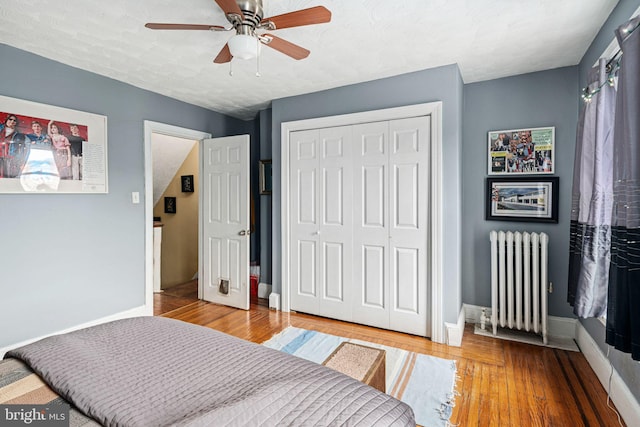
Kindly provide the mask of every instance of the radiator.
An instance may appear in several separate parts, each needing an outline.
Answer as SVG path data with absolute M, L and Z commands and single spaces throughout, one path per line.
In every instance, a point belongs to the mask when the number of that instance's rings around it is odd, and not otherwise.
M 548 281 L 548 236 L 544 233 L 490 231 L 491 249 L 491 274 L 492 300 L 491 321 L 493 328 L 493 334 L 497 335 L 498 327 L 527 331 L 542 335 L 543 342 L 547 345 L 547 312 L 548 301 L 547 297 Z

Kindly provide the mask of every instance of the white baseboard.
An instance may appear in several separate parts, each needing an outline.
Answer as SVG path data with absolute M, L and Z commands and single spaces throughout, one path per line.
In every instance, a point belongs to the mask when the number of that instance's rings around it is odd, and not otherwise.
M 552 316 L 548 316 L 547 321 L 549 335 L 556 337 L 568 338 L 575 339 L 576 335 L 576 328 L 579 323 L 577 319 Z M 465 319 L 466 323 L 476 324 L 480 324 L 480 320 L 483 309 L 484 309 L 487 317 L 487 327 L 490 327 L 491 308 L 467 304 L 463 304 L 465 311 Z
M 272 285 L 265 283 L 260 282 L 258 286 L 258 297 L 260 298 L 264 298 L 264 299 L 268 298 L 271 293 Z
M 41 336 L 20 342 L 1 348 L 0 349 L 0 358 L 1 360 L 5 353 L 12 349 L 20 347 L 50 336 L 57 335 L 104 323 L 116 320 L 127 318 L 152 315 L 146 306 L 141 306 L 136 308 L 94 320 L 78 325 Z
M 272 292 L 269 296 L 269 308 L 272 309 L 279 311 L 280 309 L 280 294 Z
M 464 330 L 466 316 L 465 313 L 465 306 L 463 305 L 459 314 L 457 323 L 453 323 L 445 322 L 447 345 L 459 347 L 461 346 Z
M 583 354 L 606 390 L 609 389 L 609 378 L 611 374 L 611 389 L 609 390 L 610 396 L 618 411 L 628 426 L 640 426 L 640 403 L 638 402 L 616 370 L 612 368 L 610 362 L 597 344 L 582 325 L 578 321 L 576 329 L 576 340 Z

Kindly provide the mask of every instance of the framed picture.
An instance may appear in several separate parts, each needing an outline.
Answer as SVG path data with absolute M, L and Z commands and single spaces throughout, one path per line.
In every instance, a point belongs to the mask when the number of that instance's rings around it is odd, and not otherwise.
M 259 160 L 259 191 L 261 195 L 268 195 L 272 194 L 272 159 L 266 160 Z
M 181 177 L 181 188 L 182 192 L 194 192 L 194 176 L 192 175 L 184 175 L 182 176 Z
M 558 223 L 558 193 L 559 177 L 553 177 L 543 178 L 533 177 L 505 178 L 487 178 L 486 191 L 486 220 Z
M 488 175 L 494 175 L 553 174 L 555 161 L 554 155 L 555 137 L 555 127 L 503 130 L 488 132 Z
M 22 193 L 27 194 L 50 193 L 108 193 L 107 160 L 107 118 L 103 116 L 4 96 L 0 96 L 0 193 Z
M 177 212 L 177 208 L 176 197 L 164 197 L 164 212 L 167 213 L 175 214 Z

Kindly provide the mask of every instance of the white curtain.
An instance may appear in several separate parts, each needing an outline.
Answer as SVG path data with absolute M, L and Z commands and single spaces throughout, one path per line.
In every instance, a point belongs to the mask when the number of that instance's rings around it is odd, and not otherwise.
M 576 151 L 574 167 L 571 220 L 569 281 L 568 301 L 574 308 L 574 313 L 581 317 L 599 317 L 605 315 L 607 308 L 607 290 L 609 272 L 611 227 L 613 196 L 613 148 L 616 90 L 610 83 L 611 71 L 607 66 L 607 59 L 601 59 L 598 65 L 591 70 L 588 77 L 589 84 L 586 90 L 586 96 L 580 114 L 577 132 Z

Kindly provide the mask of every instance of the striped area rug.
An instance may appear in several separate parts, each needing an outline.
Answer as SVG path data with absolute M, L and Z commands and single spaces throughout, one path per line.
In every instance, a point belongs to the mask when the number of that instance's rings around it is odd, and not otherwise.
M 20 360 L 9 358 L 10 359 L 0 360 L 0 405 L 49 405 L 53 407 L 61 405 L 70 405 L 69 403 L 49 388 L 47 384 L 25 364 Z M 87 417 L 74 407 L 70 406 L 68 427 L 99 427 L 100 424 Z M 4 413 L 0 413 L 0 426 L 11 425 L 17 425 L 23 423 L 8 421 L 5 418 Z
M 289 327 L 263 344 L 268 347 L 301 357 L 321 364 L 340 343 L 346 341 L 386 350 L 386 392 L 411 406 L 413 410 L 418 424 L 427 427 L 445 427 L 449 424 L 455 393 L 456 366 L 454 361 L 416 353 L 368 342 L 341 337 L 293 327 Z

